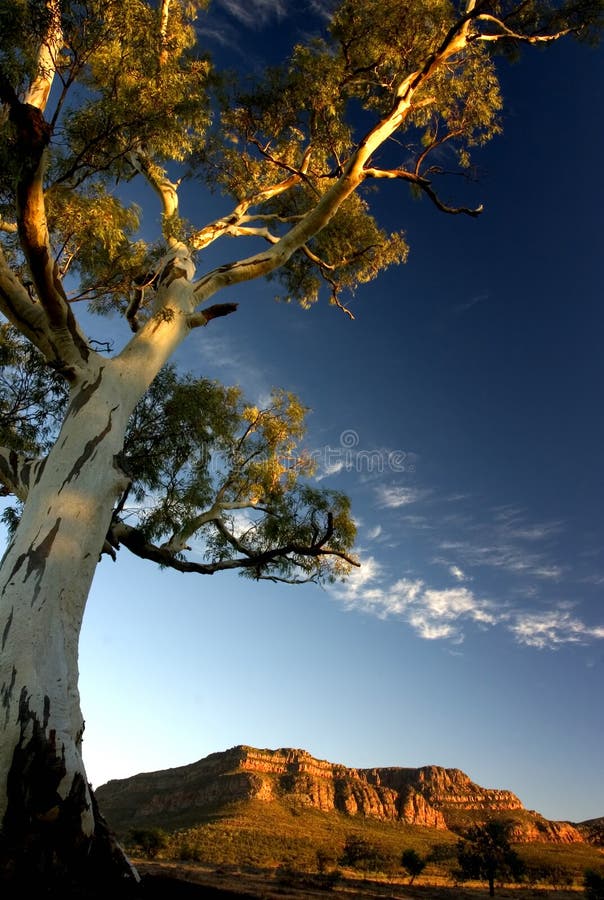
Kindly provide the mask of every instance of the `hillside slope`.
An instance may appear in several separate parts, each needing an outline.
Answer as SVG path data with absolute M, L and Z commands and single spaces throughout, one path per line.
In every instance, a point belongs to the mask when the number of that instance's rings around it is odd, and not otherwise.
M 141 774 L 125 779 L 111 781 L 95 791 L 101 810 L 115 829 L 121 831 L 134 826 L 186 827 L 202 822 L 229 805 L 255 801 L 337 813 L 349 816 L 459 832 L 472 823 L 497 818 L 512 822 L 512 840 L 524 842 L 580 843 L 589 839 L 589 831 L 565 822 L 550 822 L 535 812 L 525 810 L 520 800 L 511 792 L 480 787 L 460 770 L 439 767 L 355 769 L 317 759 L 302 749 L 260 750 L 246 746 L 238 746 L 229 750 L 213 754 L 193 764 L 163 771 Z

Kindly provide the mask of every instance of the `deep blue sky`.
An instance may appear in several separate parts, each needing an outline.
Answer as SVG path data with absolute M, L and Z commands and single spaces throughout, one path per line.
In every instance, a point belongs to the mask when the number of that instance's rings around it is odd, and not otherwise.
M 357 292 L 354 322 L 324 303 L 309 311 L 274 303 L 271 284 L 238 288 L 239 313 L 193 334 L 177 358 L 182 367 L 241 386 L 256 401 L 277 385 L 295 391 L 311 409 L 307 447 L 316 453 L 322 485 L 344 489 L 352 498 L 363 568 L 346 584 L 330 589 L 255 584 L 227 574 L 206 578 L 162 572 L 125 556 L 100 564 L 85 622 L 81 656 L 81 691 L 86 724 L 85 755 L 92 782 L 183 764 L 241 742 L 263 747 L 298 746 L 324 758 L 356 766 L 434 764 L 459 767 L 484 786 L 507 788 L 548 817 L 580 820 L 604 814 L 602 771 L 604 643 L 602 525 L 602 210 L 604 206 L 601 159 L 604 144 L 602 53 L 570 42 L 527 53 L 515 67 L 503 61 L 504 133 L 480 154 L 481 180 L 459 198 L 486 206 L 479 220 L 446 217 L 396 184 L 383 191 L 379 206 L 385 226 L 404 228 L 411 246 L 409 262 Z M 222 0 L 214 50 L 255 65 L 267 47 L 275 57 L 303 21 L 277 0 Z M 188 200 L 191 217 L 208 200 L 193 193 Z M 158 217 L 152 197 L 144 215 Z

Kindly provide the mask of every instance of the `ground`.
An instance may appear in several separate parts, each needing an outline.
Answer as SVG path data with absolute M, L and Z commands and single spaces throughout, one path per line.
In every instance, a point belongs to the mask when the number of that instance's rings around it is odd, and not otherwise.
M 160 900 L 176 900 L 180 897 L 203 900 L 214 898 L 218 900 L 242 900 L 246 898 L 257 900 L 309 900 L 332 897 L 336 900 L 349 900 L 354 897 L 360 900 L 390 900 L 487 900 L 488 887 L 440 886 L 419 883 L 411 886 L 404 883 L 405 879 L 374 881 L 369 878 L 345 879 L 330 887 L 327 881 L 322 885 L 318 876 L 299 876 L 259 870 L 237 871 L 208 869 L 202 866 L 168 862 L 136 862 L 145 886 L 144 896 Z M 503 888 L 496 889 L 495 896 L 501 900 L 578 900 L 584 895 L 580 889 L 564 890 L 533 888 Z

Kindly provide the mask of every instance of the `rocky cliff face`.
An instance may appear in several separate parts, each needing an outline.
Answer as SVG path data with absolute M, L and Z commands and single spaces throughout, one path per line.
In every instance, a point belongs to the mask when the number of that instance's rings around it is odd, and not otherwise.
M 587 842 L 604 848 L 604 817 L 599 817 L 599 818 L 588 820 L 577 825 L 577 828 Z
M 216 753 L 191 765 L 110 782 L 96 791 L 102 811 L 117 829 L 144 824 L 189 824 L 230 803 L 253 800 L 303 805 L 326 812 L 334 811 L 353 816 L 358 815 L 439 829 L 457 829 L 470 822 L 492 818 L 512 818 L 514 822 L 514 839 L 565 842 L 584 840 L 579 831 L 566 823 L 551 823 L 536 814 L 526 812 L 518 798 L 509 791 L 485 789 L 475 784 L 460 770 L 429 766 L 417 769 L 397 768 L 354 769 L 316 759 L 305 751 L 292 749 L 258 750 L 244 745 L 221 753 Z

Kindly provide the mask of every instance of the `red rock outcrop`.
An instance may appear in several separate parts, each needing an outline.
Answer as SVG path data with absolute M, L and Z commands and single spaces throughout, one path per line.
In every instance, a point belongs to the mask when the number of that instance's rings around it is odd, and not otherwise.
M 459 769 L 430 766 L 419 768 L 390 767 L 367 769 L 355 769 L 317 759 L 306 751 L 294 749 L 260 750 L 243 745 L 222 752 L 213 754 L 191 765 L 110 782 L 96 791 L 101 808 L 115 827 L 122 827 L 123 823 L 191 823 L 213 810 L 234 802 L 251 801 L 293 803 L 327 812 L 335 811 L 352 816 L 362 816 L 433 828 L 458 830 L 471 823 L 496 818 L 510 819 L 513 841 L 583 842 L 581 831 L 568 823 L 550 822 L 538 814 L 526 812 L 518 798 L 510 791 L 481 788 Z

